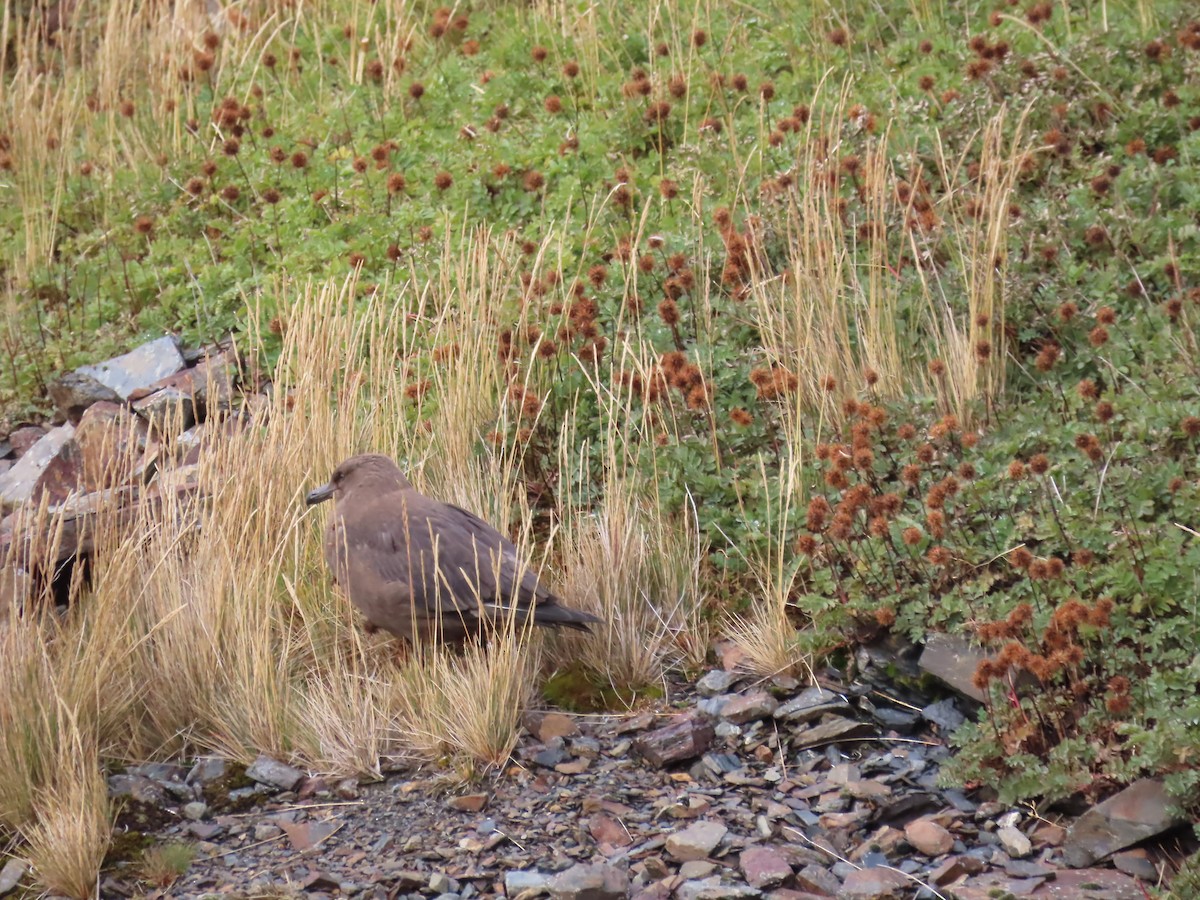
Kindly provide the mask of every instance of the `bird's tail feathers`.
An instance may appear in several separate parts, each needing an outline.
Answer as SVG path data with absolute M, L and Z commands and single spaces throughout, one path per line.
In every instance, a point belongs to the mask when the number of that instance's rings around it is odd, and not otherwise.
M 591 632 L 590 624 L 602 622 L 600 618 L 592 614 L 556 604 L 543 604 L 536 607 L 533 614 L 533 622 L 538 625 L 552 627 L 563 627 L 586 632 Z
M 566 628 L 591 633 L 591 624 L 602 622 L 600 618 L 592 614 L 553 603 L 542 603 L 532 608 L 532 620 L 535 625 L 556 628 Z M 509 616 L 515 616 L 517 624 L 527 623 L 530 612 L 528 607 L 523 606 L 516 609 L 498 604 L 482 604 L 481 608 L 467 609 L 466 612 L 479 618 L 490 618 L 494 624 L 502 622 Z

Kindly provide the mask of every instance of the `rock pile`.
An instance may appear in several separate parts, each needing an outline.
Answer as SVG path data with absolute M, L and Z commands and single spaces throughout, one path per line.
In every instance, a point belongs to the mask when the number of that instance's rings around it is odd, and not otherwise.
M 149 342 L 124 355 L 65 374 L 49 387 L 58 412 L 52 426 L 23 425 L 0 442 L 0 599 L 17 598 L 18 604 L 52 584 L 62 585 L 69 579 L 69 565 L 90 555 L 95 522 L 102 509 L 116 510 L 118 523 L 132 520 L 141 505 L 158 503 L 167 492 L 192 494 L 199 454 L 221 428 L 236 428 L 245 418 L 232 415 L 239 403 L 243 369 L 231 342 L 187 352 L 170 336 Z M 47 540 L 47 533 L 59 520 L 62 524 L 58 542 Z
M 870 684 L 804 686 L 783 677 L 759 683 L 717 670 L 693 685 L 678 685 L 673 705 L 626 715 L 578 718 L 555 712 L 529 712 L 513 765 L 484 784 L 447 795 L 444 778 L 396 774 L 379 784 L 324 779 L 263 757 L 243 772 L 218 760 L 201 760 L 193 766 L 141 766 L 110 778 L 110 790 L 125 803 L 124 827 L 195 843 L 199 859 L 169 895 L 211 897 L 293 891 L 307 896 L 460 900 L 486 896 L 596 900 L 635 897 L 647 900 L 946 898 L 982 900 L 999 896 L 1143 900 L 1143 888 L 1171 875 L 1171 858 L 1147 837 L 1176 825 L 1158 782 L 1141 782 L 1077 820 L 1016 809 L 938 785 L 939 766 L 949 753 L 939 720 L 966 701 L 950 700 L 922 708 L 918 697 Z M 136 894 L 136 863 L 117 867 L 101 888 L 106 897 Z

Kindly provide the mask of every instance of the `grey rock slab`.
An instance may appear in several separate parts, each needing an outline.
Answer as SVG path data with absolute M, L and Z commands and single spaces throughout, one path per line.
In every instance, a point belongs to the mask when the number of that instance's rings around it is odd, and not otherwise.
M 1033 850 L 1032 843 L 1028 837 L 1016 827 L 1011 825 L 1006 825 L 997 829 L 997 835 L 1005 851 L 1013 858 L 1019 859 L 1030 855 Z
M 967 720 L 959 709 L 953 698 L 948 698 L 929 705 L 921 709 L 921 715 L 928 721 L 936 725 L 947 733 L 954 731 Z
M 819 724 L 799 730 L 793 735 L 792 746 L 793 750 L 800 750 L 825 744 L 833 741 L 844 742 L 859 740 L 867 740 L 877 736 L 877 729 L 869 724 L 848 719 L 836 718 Z
M 207 784 L 223 777 L 228 769 L 225 760 L 217 757 L 199 759 L 188 773 L 186 779 L 189 784 Z
M 460 888 L 459 882 L 443 873 L 433 873 L 430 877 L 428 883 L 429 890 L 437 894 L 452 893 L 457 893 Z
M 126 767 L 126 773 L 132 775 L 138 775 L 149 778 L 164 784 L 182 782 L 189 771 L 186 767 L 169 763 L 145 763 L 147 764 L 135 765 Z
M 895 709 L 888 707 L 877 707 L 872 712 L 872 716 L 885 727 L 893 730 L 902 735 L 910 733 L 916 728 L 921 718 L 919 714 L 912 711 Z
M 174 386 L 163 388 L 143 398 L 133 402 L 132 407 L 142 417 L 161 435 L 177 435 L 191 428 L 196 423 L 196 405 L 193 396 Z
M 703 765 L 715 775 L 721 775 L 738 771 L 744 767 L 745 763 L 743 759 L 736 754 L 728 753 L 706 753 L 702 759 Z
M 153 780 L 139 775 L 118 774 L 108 777 L 108 792 L 111 799 L 128 798 L 140 803 L 156 805 L 162 805 L 166 799 L 163 787 Z
M 714 820 L 700 820 L 668 836 L 665 846 L 669 855 L 681 862 L 708 858 L 728 833 L 728 828 L 723 824 Z
M 973 677 L 980 661 L 987 657 L 986 651 L 964 638 L 954 635 L 935 633 L 926 639 L 918 664 L 920 669 L 932 675 L 955 690 L 981 703 L 987 701 L 986 693 L 973 685 Z
M 1018 878 L 1038 878 L 1051 879 L 1056 876 L 1057 868 L 1037 862 L 1017 859 L 1010 859 L 1001 863 L 1007 875 Z
M 628 893 L 629 887 L 628 873 L 623 869 L 605 864 L 577 864 L 555 876 L 550 885 L 550 894 L 557 900 L 624 900 Z
M 28 868 L 27 864 L 22 860 L 13 858 L 8 860 L 0 871 L 0 895 L 6 894 L 14 890 L 24 876 Z
M 797 723 L 802 723 L 815 720 L 827 713 L 835 713 L 850 712 L 849 704 L 843 696 L 815 685 L 807 689 L 795 697 L 778 706 L 773 714 L 776 719 Z
M 1112 858 L 1113 864 L 1118 871 L 1150 883 L 1157 883 L 1159 879 L 1159 869 L 1149 857 L 1141 848 L 1115 853 Z
M 522 895 L 528 897 L 548 893 L 554 876 L 534 870 L 510 870 L 504 874 L 505 893 L 510 898 L 515 898 Z
M 713 718 L 719 718 L 723 713 L 725 706 L 734 700 L 737 695 L 731 694 L 722 694 L 703 698 L 697 702 L 696 707 L 698 711 L 706 716 Z
M 691 860 L 682 864 L 679 869 L 679 877 L 688 880 L 695 880 L 707 878 L 717 869 L 715 864 L 706 860 Z
M 137 401 L 156 392 L 172 389 L 187 397 L 193 407 L 198 418 L 206 418 L 213 414 L 230 410 L 238 371 L 237 362 L 231 353 L 213 355 L 199 362 L 194 368 L 184 369 L 159 380 L 144 388 L 140 388 L 129 395 L 128 400 Z
M 896 870 L 881 868 L 857 869 L 850 873 L 842 884 L 836 896 L 840 900 L 883 900 L 883 898 L 898 898 L 904 895 L 915 882 Z
M 758 690 L 743 695 L 737 696 L 725 704 L 720 713 L 721 718 L 738 725 L 744 724 L 768 717 L 778 708 L 779 704 L 775 698 L 765 691 Z
M 272 786 L 287 791 L 292 790 L 305 775 L 302 771 L 292 766 L 283 763 L 261 754 L 246 771 L 246 776 L 259 783 Z
M 534 754 L 533 761 L 539 765 L 548 768 L 553 768 L 567 758 L 567 754 L 564 747 L 562 740 L 558 738 L 557 742 L 550 745 Z
M 98 364 L 83 366 L 75 370 L 79 374 L 87 375 L 111 389 L 122 399 L 126 399 L 136 390 L 149 387 L 158 381 L 183 369 L 185 364 L 175 339 L 169 335 L 142 345 L 127 353 Z
M 77 422 L 82 414 L 93 405 L 100 402 L 119 402 L 124 399 L 115 390 L 91 375 L 80 371 L 66 373 L 48 385 L 48 391 L 55 406 L 64 417 L 73 422 Z
M 1085 867 L 1104 857 L 1183 823 L 1183 819 L 1176 812 L 1161 779 L 1141 779 L 1107 800 L 1090 809 L 1073 824 L 1069 830 L 1062 848 L 1065 862 L 1073 868 Z
M 209 808 L 205 803 L 198 801 L 193 801 L 184 805 L 182 812 L 185 818 L 194 821 L 198 821 L 204 818 L 208 814 Z
M 717 669 L 708 672 L 696 682 L 696 687 L 701 696 L 708 697 L 726 693 L 739 677 L 735 674 L 723 670 Z
M 715 875 L 704 879 L 685 881 L 676 889 L 675 896 L 681 900 L 737 900 L 761 897 L 761 890 L 745 885 L 726 883 L 720 877 Z

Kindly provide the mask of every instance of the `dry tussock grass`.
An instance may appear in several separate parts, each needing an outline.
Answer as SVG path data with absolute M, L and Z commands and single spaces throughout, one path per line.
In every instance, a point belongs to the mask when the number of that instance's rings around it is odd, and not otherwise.
M 898 173 L 889 156 L 890 137 L 885 131 L 862 157 L 848 157 L 841 152 L 849 102 L 846 85 L 836 105 L 809 120 L 794 171 L 804 184 L 788 204 L 789 278 L 753 278 L 752 311 L 769 359 L 797 376 L 799 388 L 789 417 L 816 415 L 821 422 L 841 423 L 843 398 L 859 396 L 865 386 L 864 373 L 870 369 L 877 378 L 871 392 L 888 399 L 929 392 L 939 396 L 943 409 L 969 425 L 978 399 L 995 400 L 1003 392 L 1006 351 L 1004 290 L 1010 201 L 1024 155 L 1023 116 L 1007 146 L 1002 139 L 1010 113 L 1003 108 L 982 127 L 977 140 L 978 174 L 968 178 L 966 156 L 950 160 L 939 146 L 939 178 L 949 187 L 925 226 L 908 229 L 910 260 L 927 261 L 936 250 L 943 229 L 954 236 L 951 249 L 961 281 L 942 283 L 939 267 L 915 266 L 924 289 L 922 308 L 908 312 L 910 333 L 899 327 L 900 256 L 889 245 L 886 223 L 913 216 L 918 190 L 900 197 L 892 187 L 907 177 L 918 185 L 927 172 Z M 842 225 L 836 181 L 846 179 L 849 164 L 868 208 L 856 236 Z M 927 363 L 936 358 L 946 365 L 944 373 L 931 377 Z M 967 297 L 965 316 L 951 299 L 961 293 Z M 817 110 L 820 90 L 812 105 Z
M 25 853 L 39 882 L 52 892 L 76 900 L 84 900 L 96 896 L 99 870 L 110 845 L 112 833 L 106 781 L 100 766 L 100 758 L 92 738 L 72 723 L 51 761 L 56 770 L 50 782 L 38 790 L 35 807 L 36 818 L 22 832 L 26 844 Z
M 668 521 L 630 482 L 611 479 L 597 510 L 569 510 L 559 538 L 562 549 L 562 592 L 572 605 L 597 615 L 602 620 L 588 636 L 564 636 L 555 656 L 560 666 L 582 666 L 596 680 L 608 683 L 622 698 L 661 681 L 665 670 L 696 667 L 703 662 L 710 642 L 698 574 L 703 554 L 693 517 L 681 522 Z
M 791 448 L 782 462 L 782 471 L 774 479 L 761 464 L 760 473 L 767 501 L 762 514 L 764 532 L 769 536 L 762 554 L 746 559 L 759 588 L 747 612 L 728 615 L 723 629 L 742 653 L 741 668 L 764 677 L 779 674 L 811 673 L 808 658 L 799 645 L 798 633 L 790 611 L 795 589 L 799 562 L 790 545 L 791 510 L 801 501 L 801 461 L 797 448 Z

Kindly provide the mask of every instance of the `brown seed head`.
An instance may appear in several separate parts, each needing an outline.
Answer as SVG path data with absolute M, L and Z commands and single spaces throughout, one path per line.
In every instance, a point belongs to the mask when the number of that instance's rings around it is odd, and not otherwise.
M 940 567 L 948 566 L 952 560 L 952 556 L 949 550 L 943 546 L 934 546 L 927 552 L 926 557 L 931 564 Z

